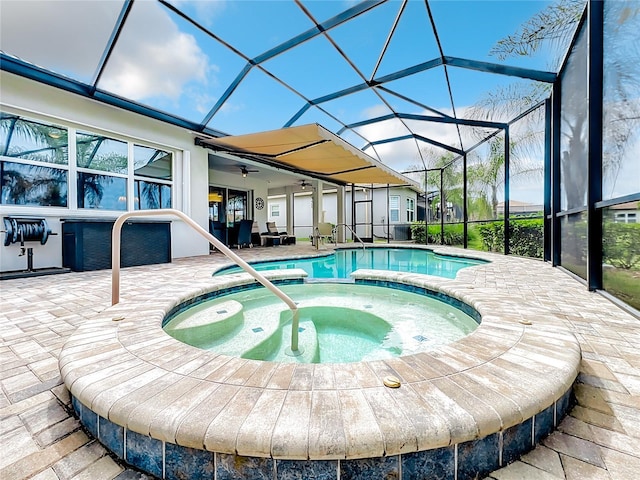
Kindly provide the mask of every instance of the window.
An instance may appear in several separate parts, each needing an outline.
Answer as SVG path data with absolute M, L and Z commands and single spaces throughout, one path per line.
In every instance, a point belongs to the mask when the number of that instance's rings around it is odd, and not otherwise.
M 615 216 L 615 222 L 618 223 L 637 223 L 637 214 L 635 213 L 623 212 L 625 213 L 616 213 Z
M 407 197 L 406 202 L 406 221 L 408 222 L 412 222 L 414 221 L 415 211 L 415 200 Z
M 30 120 L 2 112 L 0 116 L 0 176 L 2 180 L 0 204 L 67 207 L 68 173 L 68 132 L 64 127 Z
M 399 222 L 399 212 L 400 196 L 389 196 L 389 218 L 390 222 Z
M 171 208 L 172 155 L 166 151 L 138 145 L 134 145 L 134 209 L 145 209 Z
M 270 205 L 270 216 L 273 217 L 279 217 L 280 215 L 280 205 L 278 204 L 274 204 Z
M 83 209 L 115 210 L 172 208 L 172 180 L 173 157 L 171 153 L 160 149 L 134 144 L 97 133 L 71 130 L 58 125 L 32 120 L 6 112 L 0 112 L 0 177 L 2 181 L 0 204 L 15 205 L 69 207 L 68 186 L 70 181 L 77 185 L 77 207 Z M 69 159 L 69 142 L 75 144 L 76 157 Z
M 77 132 L 76 137 L 77 164 L 78 168 L 77 183 L 77 200 L 78 208 L 84 208 L 114 210 L 127 210 L 128 143 L 97 134 Z
M 114 210 L 128 210 L 129 158 L 129 143 L 101 135 L 79 132 L 76 136 L 78 171 L 78 207 Z M 133 206 L 135 210 L 148 209 L 171 208 L 172 178 L 172 156 L 169 152 L 145 146 L 133 145 Z

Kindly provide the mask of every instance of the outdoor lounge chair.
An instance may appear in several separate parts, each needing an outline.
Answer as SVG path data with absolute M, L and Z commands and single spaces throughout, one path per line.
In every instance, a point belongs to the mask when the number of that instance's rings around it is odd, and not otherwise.
M 278 232 L 275 222 L 266 222 L 267 232 L 261 233 L 262 245 L 266 245 L 269 246 L 287 244 L 289 243 L 289 236 L 287 232 Z

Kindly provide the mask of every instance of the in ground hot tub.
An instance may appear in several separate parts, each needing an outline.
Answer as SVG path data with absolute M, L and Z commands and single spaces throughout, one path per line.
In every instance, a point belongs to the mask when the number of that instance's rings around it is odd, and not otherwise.
M 64 346 L 60 356 L 61 373 L 82 424 L 121 459 L 158 477 L 173 478 L 293 478 L 369 479 L 374 478 L 478 478 L 514 460 L 554 429 L 569 407 L 571 388 L 578 371 L 580 353 L 577 341 L 551 313 L 540 317 L 535 309 L 513 308 L 518 299 L 456 281 L 411 274 L 370 270 L 355 272 L 356 282 L 450 298 L 473 307 L 483 317 L 478 329 L 458 340 L 424 351 L 349 363 L 306 363 L 263 361 L 204 350 L 176 340 L 162 329 L 163 321 L 174 312 L 220 292 L 245 291 L 254 287 L 254 281 L 246 275 L 232 275 L 215 279 L 175 281 L 153 299 L 130 299 L 106 310 L 83 324 Z M 300 271 L 268 272 L 270 279 L 283 283 L 301 283 Z M 391 375 L 401 380 L 398 388 L 388 388 L 383 381 Z
M 188 344 L 222 354 L 260 360 L 283 362 L 336 363 L 383 359 L 425 351 L 460 339 L 476 329 L 480 321 L 480 315 L 472 308 L 456 299 L 436 294 L 426 289 L 419 293 L 400 288 L 392 288 L 364 283 L 315 283 L 287 285 L 280 287 L 298 306 L 299 325 L 298 330 L 299 351 L 294 356 L 290 350 L 292 313 L 284 303 L 265 288 L 256 288 L 229 293 L 217 291 L 199 303 L 179 306 L 165 321 L 164 328 L 169 335 Z

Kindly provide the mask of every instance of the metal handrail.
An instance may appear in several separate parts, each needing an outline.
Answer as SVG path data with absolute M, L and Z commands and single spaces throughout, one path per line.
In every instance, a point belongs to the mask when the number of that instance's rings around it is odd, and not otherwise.
M 299 315 L 298 308 L 293 300 L 221 242 L 184 213 L 175 209 L 159 209 L 155 210 L 140 210 L 124 213 L 117 218 L 112 229 L 112 305 L 119 303 L 120 283 L 121 229 L 125 221 L 131 217 L 139 217 L 165 215 L 176 215 L 206 239 L 217 249 L 251 275 L 260 283 L 283 301 L 292 311 L 292 323 L 291 346 L 292 355 L 296 356 L 300 354 L 298 343 Z
M 347 228 L 352 234 L 362 245 L 363 250 L 365 250 L 365 244 L 355 232 L 348 224 L 344 223 L 339 223 L 341 224 L 336 224 L 333 228 L 334 243 L 337 245 L 337 235 L 336 235 L 338 227 L 343 226 Z

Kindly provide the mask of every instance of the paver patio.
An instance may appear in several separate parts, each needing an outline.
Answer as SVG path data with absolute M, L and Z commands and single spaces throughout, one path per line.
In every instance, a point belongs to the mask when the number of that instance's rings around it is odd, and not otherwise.
M 124 479 L 148 477 L 116 462 L 105 449 L 84 431 L 72 412 L 67 390 L 61 383 L 57 359 L 64 342 L 85 319 L 86 312 L 100 312 L 110 305 L 110 270 L 1 281 L 0 286 L 0 387 L 1 479 Z M 581 345 L 583 358 L 579 377 L 574 389 L 576 404 L 555 432 L 521 460 L 491 474 L 489 478 L 498 480 L 595 479 L 630 480 L 638 478 L 640 464 L 640 321 L 620 309 L 598 294 L 587 292 L 584 286 L 559 270 L 532 260 L 489 255 L 496 260 L 496 267 L 489 274 L 475 275 L 474 283 L 536 297 L 541 305 L 562 315 Z M 122 273 L 122 297 L 152 292 L 170 285 L 171 277 L 204 278 L 226 260 L 221 254 L 176 260 L 171 264 L 129 268 Z M 302 255 L 317 252 L 307 244 L 283 247 L 244 249 L 238 253 L 248 261 L 279 255 Z M 562 289 L 550 291 L 550 285 L 562 285 Z M 453 254 L 459 250 L 445 249 Z

